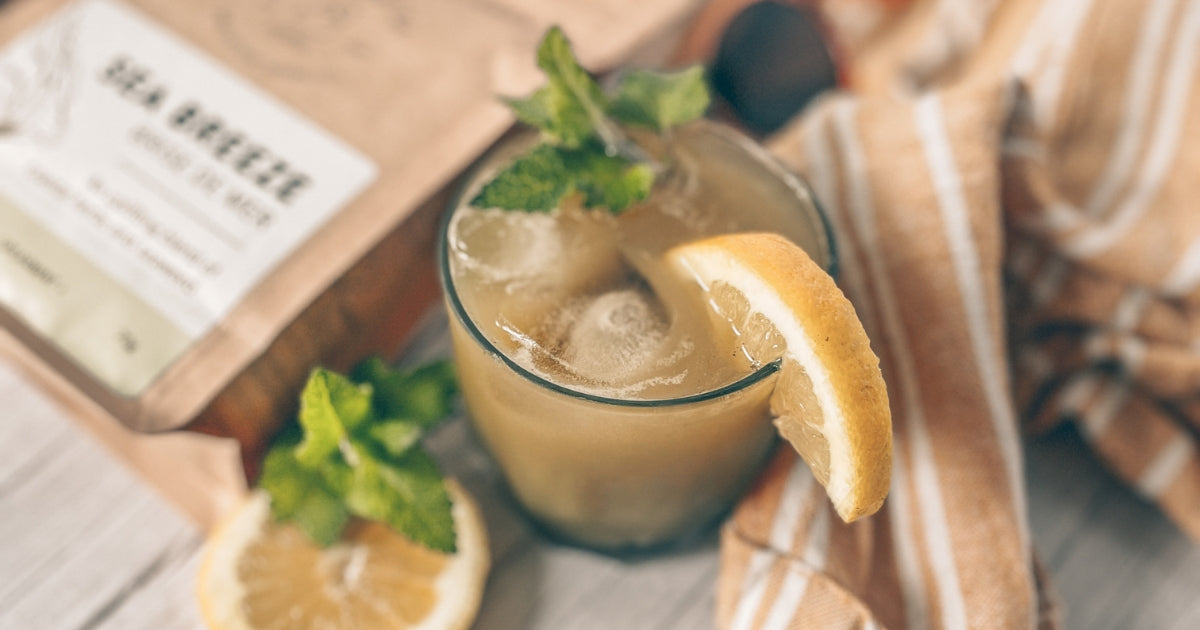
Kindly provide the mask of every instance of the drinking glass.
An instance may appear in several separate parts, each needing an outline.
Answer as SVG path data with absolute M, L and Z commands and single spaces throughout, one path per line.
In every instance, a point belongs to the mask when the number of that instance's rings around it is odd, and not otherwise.
M 439 264 L 456 364 L 469 417 L 523 509 L 548 532 L 566 541 L 606 550 L 640 549 L 659 545 L 701 530 L 725 512 L 759 469 L 777 440 L 768 407 L 778 363 L 765 363 L 737 379 L 705 391 L 664 399 L 607 396 L 558 382 L 533 371 L 501 350 L 464 302 L 460 276 L 448 240 L 452 213 L 473 212 L 466 202 L 481 179 L 514 153 L 514 145 L 529 140 L 515 139 L 501 145 L 478 163 L 444 220 L 439 237 Z M 672 140 L 696 159 L 694 177 L 722 177 L 722 190 L 741 207 L 755 211 L 731 210 L 723 220 L 698 229 L 702 234 L 736 230 L 777 231 L 792 239 L 829 272 L 835 272 L 836 254 L 828 224 L 806 184 L 750 139 L 721 124 L 703 121 L 684 127 Z

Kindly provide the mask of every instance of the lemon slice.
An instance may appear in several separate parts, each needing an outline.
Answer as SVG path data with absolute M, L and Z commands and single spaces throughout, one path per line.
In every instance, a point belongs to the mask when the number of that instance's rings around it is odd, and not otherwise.
M 803 250 L 779 235 L 759 233 L 726 234 L 679 246 L 667 252 L 667 262 L 680 273 L 698 282 L 719 320 L 733 330 L 735 347 L 757 364 L 782 359 L 780 372 L 770 404 L 779 433 L 792 444 L 822 484 L 841 518 L 848 522 L 877 511 L 885 499 L 890 481 L 892 440 L 890 411 L 885 384 L 865 331 L 852 306 L 833 281 Z
M 468 627 L 476 616 L 490 562 L 486 533 L 475 502 L 457 483 L 447 480 L 457 537 L 457 553 L 443 554 L 416 544 L 379 522 L 356 521 L 348 525 L 339 543 L 320 549 L 297 527 L 272 521 L 267 493 L 256 489 L 210 540 L 199 574 L 198 591 L 201 611 L 212 630 L 249 630 L 292 629 L 303 630 L 374 629 L 459 630 Z

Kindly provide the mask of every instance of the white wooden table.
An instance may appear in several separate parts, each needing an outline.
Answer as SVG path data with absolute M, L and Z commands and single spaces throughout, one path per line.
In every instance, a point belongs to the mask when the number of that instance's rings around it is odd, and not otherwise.
M 65 417 L 63 411 L 0 362 L 0 584 L 0 630 L 190 630 L 202 626 L 193 596 L 193 582 L 204 534 Z M 615 558 L 554 544 L 534 533 L 513 508 L 494 467 L 469 430 L 465 418 L 456 417 L 431 436 L 429 444 L 448 472 L 458 477 L 481 501 L 492 542 L 494 565 L 476 628 L 480 630 L 712 629 L 713 586 L 717 570 L 715 531 L 685 549 L 641 558 Z M 1030 510 L 1036 544 L 1051 572 L 1066 609 L 1067 628 L 1095 630 L 1186 630 L 1200 627 L 1200 545 L 1194 545 L 1148 505 L 1117 484 L 1090 456 L 1069 430 L 1030 443 L 1027 452 Z M 444 316 L 438 311 L 430 316 L 404 361 L 411 362 L 448 353 Z

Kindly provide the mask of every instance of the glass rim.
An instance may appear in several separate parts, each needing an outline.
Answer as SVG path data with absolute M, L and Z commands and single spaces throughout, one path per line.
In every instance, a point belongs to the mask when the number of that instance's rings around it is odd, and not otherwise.
M 743 377 L 718 387 L 681 397 L 647 399 L 610 397 L 576 389 L 554 382 L 522 365 L 498 348 L 473 321 L 462 302 L 452 280 L 449 249 L 447 242 L 450 223 L 456 213 L 467 190 L 483 166 L 496 151 L 512 138 L 504 135 L 467 169 L 440 220 L 437 236 L 437 253 L 439 282 L 451 312 L 476 344 L 503 363 L 516 374 L 541 387 L 568 397 L 609 406 L 636 408 L 670 407 L 710 401 L 747 389 L 774 374 L 780 369 L 782 358 L 769 361 Z M 693 124 L 702 124 L 745 151 L 793 191 L 809 198 L 819 223 L 818 230 L 827 249 L 828 264 L 822 267 L 835 279 L 839 270 L 838 253 L 830 221 L 811 188 L 800 175 L 792 171 L 755 141 L 727 125 L 702 119 Z

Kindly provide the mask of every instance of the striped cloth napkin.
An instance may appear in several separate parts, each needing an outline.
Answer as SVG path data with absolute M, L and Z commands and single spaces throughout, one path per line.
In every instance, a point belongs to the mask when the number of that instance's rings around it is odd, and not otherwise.
M 842 266 L 840 281 L 872 337 L 890 392 L 895 427 L 895 458 L 890 495 L 880 514 L 849 526 L 839 521 L 807 467 L 783 449 L 723 528 L 717 615 L 722 628 L 1054 628 L 1060 623 L 1030 545 L 1020 434 L 1072 421 L 1101 459 L 1193 537 L 1200 539 L 1200 173 L 1200 0 L 825 0 L 822 7 L 838 35 L 850 88 L 818 99 L 772 140 L 772 149 L 809 179 L 835 227 Z

